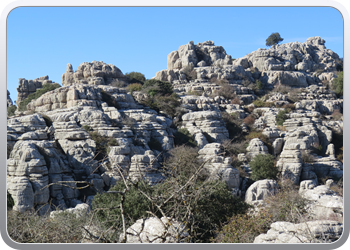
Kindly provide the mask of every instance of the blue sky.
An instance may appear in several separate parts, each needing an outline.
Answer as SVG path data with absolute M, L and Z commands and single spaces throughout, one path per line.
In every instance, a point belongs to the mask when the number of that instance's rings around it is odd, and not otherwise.
M 124 73 L 135 71 L 145 74 L 146 78 L 152 78 L 156 72 L 167 68 L 167 55 L 172 51 L 177 50 L 179 46 L 194 40 L 195 44 L 209 40 L 215 41 L 215 45 L 221 45 L 232 58 L 238 58 L 265 46 L 266 39 L 272 32 L 279 32 L 285 43 L 297 41 L 305 42 L 308 37 L 319 36 L 326 40 L 326 47 L 343 56 L 343 20 L 341 15 L 337 10 L 330 7 L 23 7 L 12 10 L 9 15 L 7 21 L 7 88 L 10 92 L 12 101 L 17 99 L 18 78 L 34 79 L 43 76 L 48 75 L 51 80 L 61 84 L 61 76 L 66 70 L 67 63 L 71 63 L 74 71 L 83 62 L 100 61 L 115 65 Z

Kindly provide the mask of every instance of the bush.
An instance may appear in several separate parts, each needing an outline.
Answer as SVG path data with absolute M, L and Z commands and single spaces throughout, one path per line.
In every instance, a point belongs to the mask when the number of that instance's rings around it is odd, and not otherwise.
M 164 95 L 158 94 L 154 96 L 151 96 L 142 101 L 144 102 L 141 103 L 157 111 L 158 112 L 162 111 L 163 112 L 171 117 L 172 117 L 176 116 L 177 112 L 177 108 L 180 107 L 181 104 L 179 100 L 180 99 L 178 95 L 174 93 L 170 95 Z
M 128 182 L 129 189 L 125 194 L 123 206 L 124 212 L 126 216 L 126 227 L 131 226 L 137 219 L 148 217 L 147 211 L 151 211 L 155 212 L 155 208 L 153 208 L 151 203 L 138 189 L 142 190 L 144 192 L 149 195 L 152 189 L 146 182 L 140 181 L 137 187 L 132 185 Z M 122 222 L 121 211 L 119 206 L 121 201 L 122 197 L 121 193 L 101 193 L 94 196 L 94 199 L 92 203 L 93 209 L 97 211 L 96 215 L 98 219 L 102 224 L 104 229 L 108 229 L 109 227 L 113 226 L 118 229 L 119 233 L 121 233 L 122 227 L 121 228 Z M 119 181 L 115 186 L 111 187 L 109 191 L 122 191 L 126 189 L 125 183 L 123 181 Z
M 35 92 L 31 94 L 25 99 L 18 104 L 18 110 L 21 111 L 26 111 L 27 109 L 27 105 L 33 100 L 38 98 L 44 94 L 57 88 L 62 87 L 57 83 L 44 83 L 41 89 L 37 89 L 36 92 Z
M 173 92 L 173 87 L 171 83 L 154 79 L 151 79 L 146 81 L 142 88 L 143 91 L 152 97 L 158 94 L 163 95 L 171 95 Z
M 175 133 L 174 138 L 174 142 L 175 146 L 187 145 L 188 146 L 193 147 L 197 147 L 197 144 L 193 138 L 193 137 L 190 133 L 186 128 L 181 128 Z
M 124 75 L 130 78 L 130 82 L 132 83 L 136 83 L 143 84 L 146 80 L 145 76 L 143 76 L 145 75 L 139 72 L 129 72 L 131 73 L 127 73 Z
M 280 34 L 277 32 L 274 33 L 272 33 L 266 40 L 266 46 L 269 46 L 276 45 L 285 39 L 281 38 Z
M 95 154 L 97 154 L 96 156 L 96 160 L 102 160 L 108 155 L 109 151 L 109 147 L 114 146 L 118 146 L 118 144 L 115 138 L 111 137 L 104 136 L 100 135 L 97 131 L 91 131 L 93 132 L 89 132 L 89 133 L 91 137 L 95 142 L 96 143 L 96 147 Z
M 262 212 L 255 215 L 240 214 L 232 216 L 229 220 L 221 229 L 217 231 L 216 237 L 211 239 L 211 243 L 253 243 L 255 238 L 256 237 L 261 234 L 266 233 L 269 229 L 272 222 L 271 214 L 267 215 L 268 214 Z
M 132 92 L 131 93 L 135 91 L 141 91 L 142 89 L 142 84 L 138 83 L 133 83 L 131 84 L 126 87 L 128 91 Z
M 251 126 L 253 125 L 255 121 L 255 117 L 251 114 L 247 116 L 243 121 L 246 125 Z
M 272 155 L 268 154 L 257 154 L 249 164 L 250 167 L 252 171 L 251 179 L 255 181 L 266 179 L 277 179 L 277 176 L 278 170 L 274 163 L 274 158 Z
M 256 106 L 254 107 L 273 107 L 276 105 L 272 102 L 266 102 L 260 99 L 256 100 L 252 103 Z
M 225 82 L 221 82 L 220 84 L 219 82 L 220 89 L 218 89 L 215 93 L 216 96 L 222 96 L 226 99 L 228 100 L 232 100 L 236 98 L 237 98 L 235 91 L 232 85 L 229 84 Z
M 89 222 L 87 216 L 83 216 L 78 218 L 73 214 L 67 212 L 59 214 L 54 219 L 44 216 L 40 216 L 30 212 L 20 213 L 16 211 L 8 211 L 7 216 L 7 231 L 10 238 L 14 241 L 20 243 L 80 243 L 82 240 L 82 226 Z
M 283 124 L 287 118 L 286 114 L 289 113 L 285 110 L 280 110 L 276 116 L 276 124 L 280 126 L 283 126 Z
M 14 105 L 7 107 L 7 115 L 8 117 L 16 115 L 15 114 L 16 109 L 17 111 L 17 107 Z
M 338 75 L 338 77 L 334 79 L 333 80 L 333 88 L 334 90 L 338 97 L 339 96 L 343 96 L 343 71 L 341 71 Z
M 229 134 L 229 139 L 238 139 L 242 137 L 243 131 L 242 133 L 242 129 L 240 126 L 242 122 L 242 121 L 236 118 L 238 117 L 234 114 L 230 114 L 226 112 L 221 112 L 222 119 L 223 119 L 226 125 L 226 129 L 228 130 Z

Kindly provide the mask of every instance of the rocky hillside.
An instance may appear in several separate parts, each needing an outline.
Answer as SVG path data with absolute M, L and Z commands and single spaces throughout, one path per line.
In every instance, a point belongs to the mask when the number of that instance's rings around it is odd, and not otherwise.
M 29 100 L 25 110 L 8 113 L 7 126 L 7 189 L 14 202 L 13 210 L 21 212 L 35 210 L 42 215 L 58 209 L 73 209 L 86 203 L 91 205 L 95 195 L 108 192 L 112 187 L 126 180 L 134 182 L 144 180 L 152 187 L 167 180 L 164 170 L 172 151 L 182 145 L 195 147 L 197 160 L 203 163 L 209 180 L 220 180 L 227 184 L 232 196 L 239 198 L 256 207 L 265 206 L 264 199 L 279 192 L 287 179 L 300 189 L 299 195 L 310 202 L 309 214 L 315 214 L 310 221 L 327 232 L 330 224 L 338 232 L 327 239 L 336 240 L 341 233 L 342 197 L 333 190 L 335 186 L 340 188 L 343 174 L 342 154 L 343 110 L 342 86 L 339 92 L 342 62 L 337 54 L 325 47 L 325 41 L 319 37 L 311 37 L 304 43 L 296 42 L 272 46 L 268 49 L 259 49 L 241 58 L 233 59 L 222 46 L 216 46 L 212 40 L 195 45 L 192 41 L 167 56 L 167 69 L 156 73 L 154 78 L 145 82 L 135 83 L 116 66 L 102 62 L 81 63 L 75 72 L 70 63 L 62 77 L 62 86 Z M 51 82 L 47 76 L 33 80 L 19 79 L 17 105 Z M 255 242 L 293 242 L 297 240 L 291 232 L 302 225 L 285 222 L 286 234 L 290 240 L 283 239 L 275 232 L 283 224 L 272 224 L 269 232 L 256 238 Z M 270 156 L 277 174 L 258 177 L 254 162 L 259 155 Z M 140 238 L 128 236 L 121 241 L 138 242 Z M 167 240 L 154 242 L 173 242 L 177 239 L 170 235 Z M 320 215 L 320 210 L 327 211 L 327 219 Z M 8 93 L 7 107 L 11 107 L 12 103 Z M 318 223 L 322 219 L 333 220 Z

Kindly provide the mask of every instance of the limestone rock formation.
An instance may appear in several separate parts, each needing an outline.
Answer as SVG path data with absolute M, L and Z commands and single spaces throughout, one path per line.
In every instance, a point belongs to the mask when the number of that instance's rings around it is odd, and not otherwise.
M 12 100 L 10 96 L 10 93 L 7 89 L 7 107 L 9 107 L 13 105 L 13 104 Z
M 238 60 L 234 61 L 234 65 L 241 65 L 245 68 L 251 67 L 255 67 L 260 71 L 294 71 L 296 70 L 302 72 L 314 72 L 318 69 L 321 69 L 325 71 L 335 71 L 337 66 L 341 61 L 338 55 L 325 47 L 325 40 L 319 37 L 310 37 L 305 43 L 295 42 L 277 45 L 275 45 L 268 49 L 260 49 L 249 54 Z
M 200 111 L 196 112 L 190 112 L 182 116 L 183 123 L 183 127 L 188 129 L 191 134 L 194 135 L 196 141 L 201 149 L 204 145 L 203 142 L 207 143 L 208 142 L 222 142 L 227 139 L 228 139 L 229 135 L 224 122 L 221 117 L 221 113 L 214 111 Z
M 278 191 L 278 185 L 276 181 L 274 180 L 260 180 L 255 182 L 250 186 L 246 192 L 245 197 L 245 202 L 249 203 L 250 204 L 255 204 L 261 202 L 267 197 L 276 194 Z
M 28 97 L 28 95 L 36 92 L 36 90 L 42 88 L 42 86 L 46 83 L 53 83 L 49 78 L 48 76 L 42 76 L 44 77 L 37 78 L 33 80 L 28 80 L 24 78 L 20 78 L 19 80 L 19 84 L 17 90 L 17 99 L 16 103 L 18 104 L 22 101 Z
M 255 238 L 254 243 L 320 243 L 328 243 L 333 242 L 339 239 L 343 232 L 343 224 L 339 222 L 330 220 L 317 220 L 315 221 L 308 221 L 304 223 L 294 224 L 290 222 L 282 222 L 282 221 L 271 223 L 271 229 L 265 234 L 261 234 Z
M 62 85 L 65 86 L 71 85 L 75 83 L 83 84 L 100 85 L 114 85 L 112 84 L 119 85 L 117 84 L 123 85 L 126 81 L 127 83 L 127 79 L 124 75 L 119 68 L 111 64 L 107 64 L 101 61 L 100 62 L 94 61 L 90 63 L 86 62 L 79 65 L 75 73 L 71 64 L 67 64 L 67 68 L 66 72 L 62 76 Z

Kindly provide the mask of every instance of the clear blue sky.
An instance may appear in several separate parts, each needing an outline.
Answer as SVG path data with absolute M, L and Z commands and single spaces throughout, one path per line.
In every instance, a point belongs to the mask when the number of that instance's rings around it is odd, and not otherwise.
M 305 42 L 308 37 L 319 36 L 326 40 L 326 46 L 343 58 L 343 20 L 341 15 L 337 10 L 330 7 L 22 7 L 13 10 L 8 16 L 7 25 L 7 88 L 11 93 L 12 101 L 17 99 L 18 78 L 34 79 L 46 75 L 52 80 L 61 84 L 61 76 L 66 70 L 67 63 L 72 63 L 74 72 L 82 62 L 100 61 L 115 65 L 124 73 L 135 71 L 145 74 L 146 78 L 152 78 L 156 72 L 167 68 L 167 56 L 171 51 L 178 50 L 179 46 L 194 40 L 195 44 L 209 40 L 214 41 L 216 45 L 221 45 L 234 58 L 242 57 L 249 53 L 265 46 L 266 39 L 272 32 L 279 32 L 285 43 L 297 41 Z

